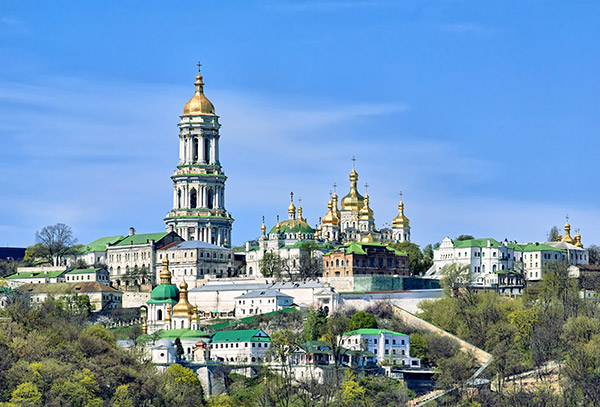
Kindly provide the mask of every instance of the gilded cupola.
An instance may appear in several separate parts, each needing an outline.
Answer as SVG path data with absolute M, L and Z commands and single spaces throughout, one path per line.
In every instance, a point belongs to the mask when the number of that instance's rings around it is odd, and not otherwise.
M 410 223 L 408 218 L 404 215 L 404 204 L 401 200 L 398 205 L 398 216 L 393 219 L 392 224 L 394 228 L 403 228 L 408 227 Z
M 342 210 L 347 211 L 351 211 L 358 212 L 362 208 L 364 199 L 362 195 L 361 196 L 357 189 L 358 174 L 355 169 L 353 164 L 353 169 L 349 176 L 350 184 L 350 190 L 348 194 L 341 200 L 341 206 Z
M 168 255 L 169 254 L 165 253 L 165 257 L 162 261 L 163 268 L 160 274 L 160 284 L 171 284 L 171 278 L 172 276 L 170 271 L 169 270 L 169 264 Z
M 574 235 L 574 239 L 575 243 L 574 244 L 576 247 L 583 248 L 583 244 L 581 242 L 581 236 L 578 230 L 575 236 Z
M 288 207 L 288 219 L 292 220 L 295 219 L 296 215 L 296 208 L 293 202 L 293 192 L 290 193 L 291 202 L 289 206 Z
M 184 109 L 183 115 L 215 115 L 215 110 L 213 105 L 210 101 L 204 94 L 204 86 L 203 77 L 200 72 L 200 68 L 201 64 L 198 64 L 198 74 L 196 78 L 195 87 L 195 93 L 193 97 L 185 104 Z
M 180 285 L 180 294 L 179 301 L 173 308 L 173 317 L 190 317 L 193 315 L 194 307 L 189 303 L 188 298 L 188 290 L 187 292 L 188 286 L 184 279 Z
M 263 235 L 267 232 L 266 231 L 265 219 L 263 215 L 262 220 L 261 231 Z
M 374 221 L 374 213 L 370 207 L 369 206 L 369 198 L 368 194 L 365 194 L 364 200 L 364 204 L 360 211 L 360 220 Z
M 327 214 L 323 217 L 322 221 L 322 225 L 324 226 L 328 226 L 335 227 L 339 226 L 339 218 L 337 217 L 333 208 L 333 204 L 332 200 L 328 200 L 328 210 Z
M 568 216 L 564 228 L 565 234 L 561 241 L 572 244 L 575 242 L 573 238 L 570 236 L 570 232 L 571 228 L 569 223 L 568 220 Z

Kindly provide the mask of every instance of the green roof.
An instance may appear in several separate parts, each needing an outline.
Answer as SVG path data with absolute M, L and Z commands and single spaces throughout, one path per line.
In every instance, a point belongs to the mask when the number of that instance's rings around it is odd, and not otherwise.
M 202 330 L 182 329 L 172 329 L 170 330 L 163 330 L 160 334 L 160 339 L 169 339 L 173 340 L 178 338 L 183 339 L 196 339 L 207 338 L 210 336 Z
M 343 336 L 356 335 L 378 335 L 382 333 L 393 334 L 391 335 L 398 336 L 408 336 L 408 335 L 400 333 L 385 329 L 384 329 L 363 328 L 363 329 L 354 330 L 349 332 L 344 333 Z
M 158 233 L 136 234 L 126 237 L 120 241 L 115 244 L 115 246 L 124 246 L 134 244 L 144 244 L 153 241 L 157 242 L 169 234 L 169 232 L 160 232 Z
M 214 330 L 220 330 L 226 328 L 234 322 L 249 323 L 253 321 L 257 316 L 262 316 L 260 317 L 275 315 L 273 314 L 293 312 L 298 311 L 293 307 L 288 307 L 279 310 L 247 317 L 242 318 L 233 320 L 229 320 L 210 325 L 210 328 Z
M 490 247 L 499 247 L 501 244 L 496 240 L 492 238 L 478 238 L 480 239 L 457 240 L 453 240 L 454 248 L 470 248 L 475 247 L 479 248 L 488 247 L 488 240 L 490 243 Z
M 565 252 L 566 254 L 566 250 L 557 248 L 543 244 L 539 243 L 540 244 L 536 244 L 530 243 L 532 244 L 521 245 L 521 250 L 519 251 L 527 252 L 548 251 L 561 252 Z
M 64 273 L 65 273 L 65 269 L 60 271 L 40 272 L 18 272 L 11 275 L 5 277 L 5 279 L 12 279 L 43 278 L 54 278 L 58 277 Z
M 256 329 L 254 330 L 246 330 L 224 331 L 219 331 L 214 333 L 211 339 L 211 343 L 241 342 L 270 342 L 270 338 L 268 336 L 264 337 L 260 337 L 256 336 L 262 330 Z
M 103 269 L 101 268 L 88 268 L 86 269 L 75 269 L 70 271 L 66 273 L 67 275 L 76 274 L 90 274 L 95 273 Z
M 124 236 L 119 235 L 115 236 L 103 237 L 98 239 L 90 243 L 83 247 L 81 253 L 100 252 L 105 252 L 107 244 L 113 245 L 124 238 Z
M 394 252 L 395 255 L 400 256 L 407 256 L 407 254 L 383 243 L 373 242 L 349 242 L 338 248 L 333 251 L 345 251 L 345 253 L 350 254 L 367 255 L 366 248 L 371 247 L 375 247 L 384 248 L 389 251 Z M 332 252 L 324 254 L 328 255 Z
M 295 219 L 289 219 L 280 222 L 279 225 L 280 228 L 279 233 L 296 233 L 300 232 L 306 234 L 314 234 L 314 230 L 305 220 Z M 277 226 L 275 226 L 270 230 L 269 234 L 277 233 Z
M 328 354 L 332 354 L 332 348 L 330 343 L 326 341 L 308 341 L 303 344 L 299 346 L 308 353 L 314 354 L 315 353 Z
M 160 284 L 153 289 L 151 295 L 151 299 L 146 302 L 150 304 L 155 303 L 177 303 L 179 296 L 179 290 L 175 285 L 171 284 Z

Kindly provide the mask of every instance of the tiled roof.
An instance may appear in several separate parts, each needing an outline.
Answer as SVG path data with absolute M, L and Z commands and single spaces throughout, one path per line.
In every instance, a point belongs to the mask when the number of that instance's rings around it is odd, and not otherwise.
M 219 331 L 214 333 L 211 339 L 212 344 L 213 343 L 244 342 L 270 342 L 270 338 L 267 336 L 256 336 L 260 333 L 266 335 L 262 330 L 258 329 L 256 330 L 246 330 L 224 331 Z
M 408 335 L 384 329 L 362 328 L 364 329 L 360 329 L 344 333 L 343 336 L 356 335 L 378 335 L 382 333 L 391 334 L 395 336 L 408 336 Z
M 276 290 L 258 290 L 256 291 L 252 291 L 236 297 L 234 298 L 242 298 L 246 299 L 251 298 L 255 298 L 278 297 L 284 297 L 293 298 L 293 297 Z
M 113 245 L 118 246 L 125 246 L 133 244 L 145 244 L 151 241 L 155 241 L 156 242 L 167 236 L 170 232 L 161 232 L 157 233 L 137 234 L 127 236 Z

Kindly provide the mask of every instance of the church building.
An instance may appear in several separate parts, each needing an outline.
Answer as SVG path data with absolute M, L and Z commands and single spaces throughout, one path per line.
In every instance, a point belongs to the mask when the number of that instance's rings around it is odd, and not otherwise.
M 164 219 L 168 231 L 173 231 L 186 240 L 198 240 L 220 246 L 229 246 L 231 242 L 231 232 L 233 219 L 225 207 L 225 183 L 227 179 L 223 171 L 219 158 L 220 124 L 213 105 L 205 95 L 203 78 L 199 69 L 195 84 L 195 94 L 185 105 L 179 123 L 179 161 L 176 171 L 171 177 L 173 184 L 173 208 Z

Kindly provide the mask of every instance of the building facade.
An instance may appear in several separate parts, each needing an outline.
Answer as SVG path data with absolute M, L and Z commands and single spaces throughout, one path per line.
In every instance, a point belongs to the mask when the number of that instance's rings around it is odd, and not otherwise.
M 22 285 L 27 284 L 58 283 L 65 282 L 65 275 L 69 269 L 65 266 L 43 266 L 41 267 L 21 267 L 17 268 L 17 272 L 6 277 L 5 280 L 10 288 L 16 288 Z
M 323 256 L 323 277 L 350 277 L 358 275 L 376 275 L 399 276 L 409 276 L 410 272 L 408 256 L 404 253 L 394 249 L 384 244 L 373 242 L 350 242 L 328 253 Z
M 171 177 L 173 184 L 173 207 L 164 220 L 168 231 L 175 231 L 186 240 L 198 240 L 221 246 L 230 246 L 233 219 L 225 207 L 225 183 L 227 178 L 224 173 L 219 159 L 220 124 L 213 105 L 204 94 L 204 81 L 199 69 L 195 84 L 195 94 L 185 105 L 179 124 L 179 160 L 176 171 Z
M 358 351 L 370 351 L 375 355 L 377 362 L 382 363 L 386 362 L 395 365 L 401 365 L 415 367 L 420 367 L 420 359 L 416 358 L 410 357 L 410 349 L 409 336 L 404 334 L 384 329 L 368 329 L 366 328 L 343 333 L 340 344 L 343 348 Z
M 252 316 L 252 315 L 268 313 L 292 306 L 294 298 L 277 290 L 258 290 L 246 293 L 236 297 L 235 314 L 238 317 Z
M 172 277 L 172 283 L 178 285 L 185 279 L 191 289 L 203 284 L 204 278 L 220 278 L 231 277 L 235 268 L 233 251 L 229 248 L 215 245 L 200 241 L 187 241 L 185 242 L 174 242 L 163 247 L 157 250 L 157 260 L 156 275 L 160 275 L 160 265 L 164 257 L 169 258 L 169 267 Z
M 65 275 L 65 282 L 91 281 L 97 281 L 103 284 L 108 285 L 110 284 L 110 276 L 108 271 L 103 267 L 98 268 L 77 269 L 69 271 Z

